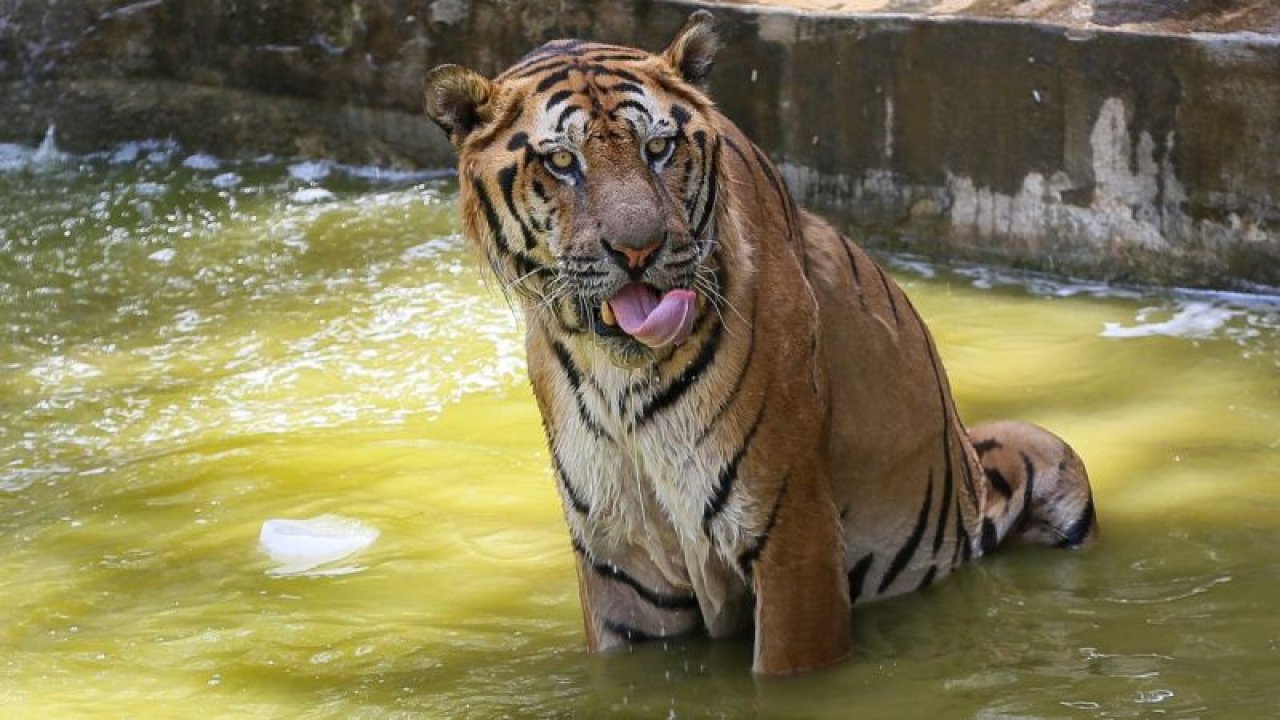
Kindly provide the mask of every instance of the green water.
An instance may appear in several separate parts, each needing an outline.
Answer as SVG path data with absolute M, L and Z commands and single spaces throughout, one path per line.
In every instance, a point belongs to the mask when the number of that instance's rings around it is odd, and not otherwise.
M 919 595 L 869 607 L 855 614 L 856 658 L 828 672 L 784 681 L 754 680 L 748 641 L 655 643 L 599 658 L 584 654 L 572 560 L 523 367 L 520 327 L 458 238 L 449 182 L 372 176 L 367 170 L 266 161 L 219 163 L 155 143 L 37 167 L 18 148 L 0 156 L 0 492 L 0 718 L 496 718 L 500 717 L 781 718 L 1263 718 L 1280 712 L 1280 301 L 1216 296 L 1156 295 L 898 260 L 892 266 L 933 328 L 967 419 L 1016 416 L 1049 425 L 1074 443 L 1093 473 L 1103 535 L 1096 545 L 1080 553 L 1017 548 L 982 561 Z M 367 550 L 309 571 L 288 575 L 258 544 L 265 521 L 337 515 L 379 533 Z

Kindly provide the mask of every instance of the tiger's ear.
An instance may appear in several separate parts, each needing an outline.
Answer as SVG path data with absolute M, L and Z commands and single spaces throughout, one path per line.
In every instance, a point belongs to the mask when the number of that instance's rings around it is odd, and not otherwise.
M 454 146 L 460 147 L 467 136 L 488 119 L 487 104 L 493 95 L 494 87 L 492 82 L 475 71 L 457 65 L 447 64 L 436 67 L 427 73 L 425 80 L 425 110 L 428 117 L 445 130 Z
M 714 30 L 714 16 L 706 10 L 699 10 L 691 14 L 663 55 L 664 59 L 687 81 L 695 85 L 702 86 L 712 67 L 720 42 Z

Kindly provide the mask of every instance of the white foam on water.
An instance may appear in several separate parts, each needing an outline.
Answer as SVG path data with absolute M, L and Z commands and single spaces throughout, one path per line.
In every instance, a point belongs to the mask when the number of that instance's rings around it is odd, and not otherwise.
M 1206 302 L 1186 302 L 1181 304 L 1173 316 L 1163 322 L 1145 322 L 1152 312 L 1151 308 L 1145 309 L 1139 313 L 1136 319 L 1139 324 L 1132 326 L 1123 326 L 1118 323 L 1106 323 L 1100 335 L 1109 338 L 1128 338 L 1160 336 L 1200 339 L 1212 337 L 1232 319 L 1243 314 L 1243 311 L 1219 306 Z
M 31 161 L 36 167 L 45 168 L 50 168 L 63 163 L 69 157 L 58 148 L 56 141 L 56 126 L 50 125 L 41 143 L 32 156 Z
M 371 182 L 381 182 L 398 184 L 424 181 L 436 179 L 454 174 L 452 170 L 431 169 L 423 170 L 401 170 L 385 168 L 374 166 L 359 166 L 340 164 L 336 168 L 346 175 Z
M 231 189 L 240 185 L 243 181 L 243 177 L 235 172 L 230 172 L 220 174 L 213 178 L 211 182 L 213 186 L 224 190 Z
M 259 536 L 259 547 L 278 565 L 266 572 L 275 576 L 316 576 L 349 574 L 364 569 L 358 566 L 324 567 L 345 559 L 371 546 L 379 538 L 379 531 L 358 520 L 329 514 L 306 519 L 293 519 L 275 518 L 264 521 Z
M 329 162 L 308 161 L 293 164 L 288 167 L 288 174 L 295 179 L 305 182 L 311 183 L 318 182 L 326 178 L 330 175 L 333 168 L 333 164 Z
M 310 204 L 333 201 L 337 198 L 332 192 L 326 189 L 317 187 L 299 189 L 292 194 L 291 199 L 295 202 L 301 204 Z
M 158 197 L 162 196 L 168 192 L 168 187 L 162 183 L 144 181 L 135 183 L 133 187 L 137 194 L 147 197 Z
M 109 157 L 109 162 L 114 165 L 131 164 L 136 162 L 142 151 L 142 149 L 139 143 L 123 143 L 112 152 Z
M 221 162 L 215 157 L 211 155 L 203 153 L 198 153 L 189 156 L 183 161 L 182 165 L 188 169 L 203 170 L 218 170 L 221 166 Z
M 16 172 L 27 169 L 31 164 L 34 149 L 28 147 L 11 143 L 0 143 L 0 172 Z
M 897 270 L 918 275 L 927 279 L 935 278 L 937 272 L 933 263 L 921 256 L 893 254 L 886 258 L 886 264 Z
M 0 172 L 15 172 L 27 170 L 47 170 L 63 165 L 70 156 L 59 149 L 56 143 L 56 126 L 50 125 L 41 143 L 36 148 L 10 143 L 0 143 Z
M 177 251 L 172 248 L 163 248 L 165 249 L 158 250 L 148 255 L 148 259 L 159 263 L 166 264 L 172 261 L 177 256 Z
M 436 238 L 408 248 L 401 253 L 401 260 L 408 262 L 416 262 L 433 260 L 444 254 L 457 250 L 462 244 L 462 238 L 458 233 L 444 237 Z

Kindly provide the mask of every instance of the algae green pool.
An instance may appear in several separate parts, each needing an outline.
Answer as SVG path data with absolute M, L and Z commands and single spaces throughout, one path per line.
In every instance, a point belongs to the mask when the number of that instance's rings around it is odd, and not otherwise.
M 457 237 L 449 181 L 326 164 L 218 160 L 144 142 L 77 159 L 0 145 L 0 607 L 0 716 L 7 718 L 497 718 L 501 717 L 978 718 L 1276 717 L 1280 701 L 1280 301 L 1218 295 L 1150 295 L 966 267 L 946 268 L 902 258 L 890 262 L 936 333 L 967 419 L 1018 416 L 1049 425 L 1071 440 L 1091 465 L 1103 534 L 1096 546 L 1079 553 L 1020 548 L 988 558 L 918 595 L 866 608 L 855 617 L 856 658 L 831 671 L 781 682 L 752 679 L 748 642 L 661 642 L 599 658 L 584 654 L 571 556 L 523 368 L 519 326 Z M 281 523 L 325 517 L 318 526 Z

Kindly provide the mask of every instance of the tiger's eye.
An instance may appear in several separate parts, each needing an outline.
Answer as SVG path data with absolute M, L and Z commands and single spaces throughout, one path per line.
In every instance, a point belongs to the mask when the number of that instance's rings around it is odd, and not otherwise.
M 667 151 L 670 142 L 668 138 L 659 137 L 651 139 L 646 143 L 646 150 L 651 157 L 655 158 L 660 157 Z
M 574 156 L 571 152 L 564 150 L 558 150 L 550 155 L 549 162 L 555 169 L 564 171 L 570 169 L 574 164 L 575 160 Z

